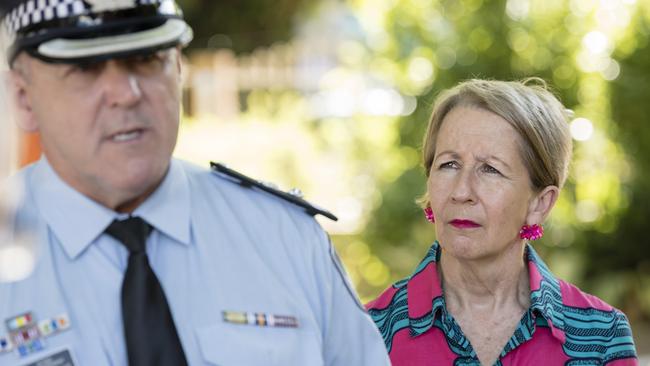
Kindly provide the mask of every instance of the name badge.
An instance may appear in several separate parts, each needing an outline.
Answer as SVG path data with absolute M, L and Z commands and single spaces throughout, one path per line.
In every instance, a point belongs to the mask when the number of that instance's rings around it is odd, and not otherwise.
M 75 366 L 75 362 L 73 360 L 72 354 L 69 349 L 64 349 L 52 354 L 44 357 L 38 360 L 28 364 L 23 366 Z

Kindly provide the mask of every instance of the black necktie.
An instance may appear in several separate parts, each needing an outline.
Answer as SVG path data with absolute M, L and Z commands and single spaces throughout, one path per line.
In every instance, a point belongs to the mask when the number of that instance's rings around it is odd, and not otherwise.
M 131 217 L 122 221 L 114 220 L 105 232 L 123 243 L 130 253 L 128 261 L 128 265 L 122 285 L 121 295 L 122 313 L 128 356 L 129 366 L 179 366 L 188 365 L 185 357 L 164 292 L 149 263 L 146 251 L 146 240 L 151 230 L 151 226 L 140 217 Z

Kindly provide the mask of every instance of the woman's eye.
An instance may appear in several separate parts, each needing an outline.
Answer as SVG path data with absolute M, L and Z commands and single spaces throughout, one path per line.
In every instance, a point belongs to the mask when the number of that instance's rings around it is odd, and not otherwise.
M 499 171 L 495 168 L 489 165 L 485 164 L 482 168 L 483 171 L 487 173 L 494 174 L 496 174 L 501 175 L 500 171 Z
M 454 169 L 458 167 L 458 165 L 456 162 L 452 161 L 448 162 L 446 162 L 440 165 L 439 168 L 440 169 Z

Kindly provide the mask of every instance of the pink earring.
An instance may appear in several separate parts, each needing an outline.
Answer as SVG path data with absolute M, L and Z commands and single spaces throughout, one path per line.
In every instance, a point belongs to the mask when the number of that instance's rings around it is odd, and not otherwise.
M 542 225 L 534 224 L 532 226 L 526 225 L 523 226 L 520 231 L 520 237 L 521 239 L 525 239 L 533 241 L 539 239 L 543 236 L 544 232 Z
M 435 223 L 435 218 L 432 210 L 431 207 L 426 207 L 424 210 L 425 215 L 427 220 L 431 223 Z

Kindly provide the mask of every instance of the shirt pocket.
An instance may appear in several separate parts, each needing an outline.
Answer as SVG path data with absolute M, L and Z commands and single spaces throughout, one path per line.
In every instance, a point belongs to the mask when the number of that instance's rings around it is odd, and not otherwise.
M 197 335 L 203 359 L 208 365 L 225 366 L 289 366 L 293 365 L 308 366 L 320 366 L 324 364 L 319 339 L 312 331 L 299 328 L 280 328 L 255 326 L 220 322 L 208 326 L 197 328 Z

